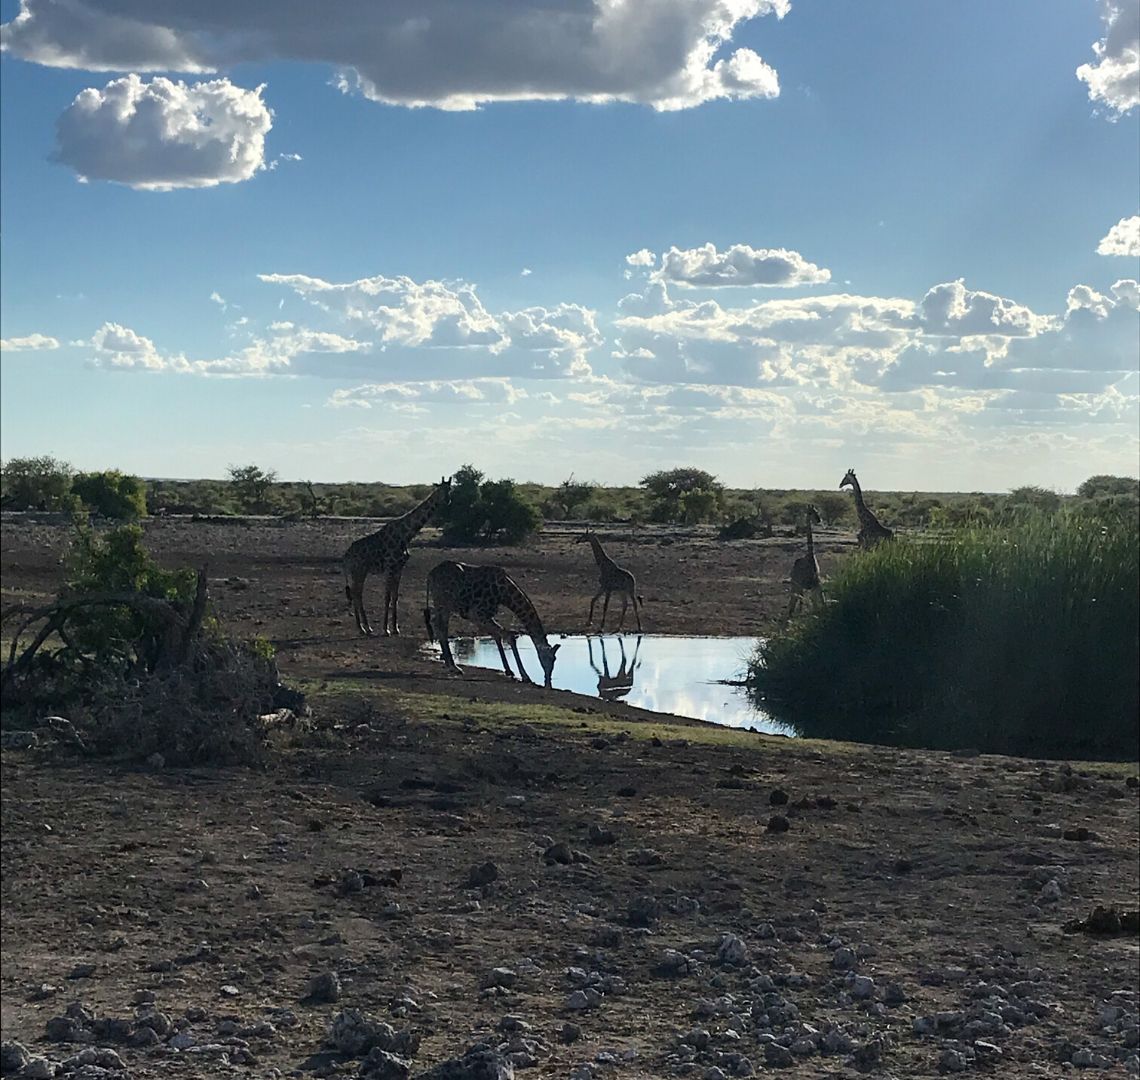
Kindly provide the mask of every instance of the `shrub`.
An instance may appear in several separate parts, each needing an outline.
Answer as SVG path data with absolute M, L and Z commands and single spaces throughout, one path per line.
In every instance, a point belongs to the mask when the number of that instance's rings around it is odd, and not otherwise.
M 1033 485 L 1029 485 L 1012 489 L 1006 501 L 1007 509 L 1019 513 L 1027 510 L 1039 512 L 1052 513 L 1058 510 L 1061 505 L 1061 496 L 1054 491 Z
M 751 680 L 770 711 L 811 735 L 931 747 L 973 746 L 992 752 L 1053 756 L 1134 758 L 1140 732 L 1138 690 L 1140 531 L 1134 519 L 1105 526 L 1073 514 L 1038 515 L 1007 527 L 978 528 L 937 541 L 887 544 L 847 561 L 827 588 L 831 604 L 760 646 L 751 666 Z
M 591 501 L 597 490 L 597 484 L 576 481 L 572 475 L 558 486 L 544 504 L 543 509 L 548 517 L 564 519 L 576 518 Z
M 117 470 L 108 470 L 101 472 L 78 474 L 73 480 L 72 491 L 89 509 L 109 519 L 133 521 L 148 514 L 145 485 L 138 477 L 124 474 Z
M 250 513 L 263 513 L 268 507 L 269 494 L 277 480 L 276 471 L 267 471 L 254 464 L 245 466 L 230 466 L 227 471 L 230 485 L 236 500 L 243 510 Z
M 684 467 L 647 474 L 639 483 L 646 489 L 651 501 L 649 512 L 653 521 L 678 522 L 696 518 L 698 522 L 720 516 L 725 487 L 711 474 L 698 468 Z
M 72 496 L 73 469 L 69 464 L 47 456 L 11 459 L 0 468 L 0 495 L 5 509 L 19 510 L 70 511 L 76 508 L 76 502 Z
M 437 512 L 442 523 L 444 542 L 458 544 L 497 542 L 509 544 L 518 543 L 539 528 L 542 520 L 537 508 L 520 494 L 513 480 L 507 479 L 496 481 L 485 480 L 482 473 L 470 465 L 465 465 L 453 476 L 449 502 Z
M 1130 497 L 1134 500 L 1140 499 L 1140 481 L 1136 478 L 1102 474 L 1091 476 L 1080 484 L 1077 490 L 1078 496 L 1085 499 L 1092 499 L 1117 496 Z

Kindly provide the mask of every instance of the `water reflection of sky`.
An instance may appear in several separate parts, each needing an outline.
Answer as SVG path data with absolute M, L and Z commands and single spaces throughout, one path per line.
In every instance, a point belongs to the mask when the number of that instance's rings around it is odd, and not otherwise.
M 790 730 L 750 704 L 742 687 L 723 685 L 718 680 L 741 678 L 757 640 L 749 637 L 685 637 L 626 634 L 622 636 L 593 637 L 552 635 L 550 640 L 561 644 L 551 681 L 556 688 L 623 701 L 645 709 L 700 719 L 732 727 L 749 728 L 780 734 L 792 734 Z M 502 670 L 495 642 L 488 638 L 458 638 L 452 644 L 457 663 Z M 541 681 L 541 668 L 529 637 L 519 637 L 518 646 L 530 678 Z M 513 669 L 514 661 L 508 646 L 507 650 Z

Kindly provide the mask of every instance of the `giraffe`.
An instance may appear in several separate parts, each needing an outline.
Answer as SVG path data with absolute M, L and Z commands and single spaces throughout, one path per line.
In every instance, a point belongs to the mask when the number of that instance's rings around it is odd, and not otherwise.
M 616 591 L 622 595 L 622 608 L 618 630 L 622 627 L 628 606 L 632 602 L 637 622 L 638 633 L 642 632 L 642 624 L 640 611 L 643 601 L 636 591 L 636 583 L 633 573 L 622 568 L 606 554 L 596 534 L 587 528 L 586 532 L 576 540 L 576 543 L 590 543 L 599 573 L 599 587 L 597 593 L 592 597 L 587 624 L 587 629 L 591 626 L 597 599 L 605 595 L 600 625 L 603 630 L 611 594 Z
M 807 553 L 794 561 L 791 572 L 791 594 L 789 606 L 784 618 L 785 623 L 803 602 L 803 597 L 806 592 L 813 597 L 813 606 L 823 601 L 823 593 L 818 563 L 815 554 L 812 524 L 821 524 L 821 519 L 814 505 L 808 505 L 806 512 Z
M 503 645 L 504 636 L 508 638 L 522 681 L 531 682 L 523 666 L 517 647 L 517 633 L 504 628 L 493 618 L 501 606 L 515 614 L 534 643 L 544 674 L 544 687 L 551 688 L 552 672 L 559 644 L 549 645 L 543 625 L 529 597 L 501 566 L 476 565 L 446 561 L 438 564 L 429 572 L 426 585 L 424 615 L 429 641 L 439 640 L 445 664 L 456 672 L 460 671 L 453 657 L 448 640 L 448 624 L 452 613 L 473 622 L 494 639 L 507 675 L 513 677 Z
M 860 485 L 853 469 L 849 469 L 840 484 L 840 489 L 848 485 L 852 488 L 857 512 L 861 528 L 857 536 L 858 546 L 869 549 L 884 541 L 893 539 L 894 534 L 891 529 L 881 524 L 873 512 L 869 509 L 864 501 Z
M 635 670 L 640 666 L 638 654 L 642 640 L 641 634 L 637 638 L 632 658 L 627 660 L 623 638 L 619 635 L 618 640 L 621 657 L 621 663 L 617 673 L 611 675 L 606 652 L 604 637 L 599 636 L 602 666 L 601 670 L 595 665 L 592 648 L 592 638 L 587 634 L 587 643 L 590 666 L 598 677 L 598 696 L 605 700 L 614 701 L 626 696 L 633 688 Z
M 354 541 L 346 551 L 342 561 L 346 596 L 360 632 L 366 636 L 374 633 L 364 608 L 362 588 L 369 573 L 383 573 L 385 578 L 384 635 L 399 634 L 398 615 L 398 597 L 401 574 L 410 557 L 407 544 L 426 524 L 439 507 L 447 502 L 450 490 L 450 479 L 444 478 L 422 502 L 402 516 L 393 520 L 374 533 Z

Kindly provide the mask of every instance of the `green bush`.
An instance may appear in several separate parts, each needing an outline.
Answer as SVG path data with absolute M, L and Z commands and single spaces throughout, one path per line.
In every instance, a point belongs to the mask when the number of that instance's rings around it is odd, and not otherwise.
M 244 466 L 230 466 L 227 471 L 229 482 L 238 505 L 247 513 L 265 513 L 269 508 L 270 494 L 277 481 L 277 473 L 271 470 L 267 471 L 254 464 Z
M 1140 481 L 1136 478 L 1102 474 L 1091 476 L 1080 484 L 1077 490 L 1077 494 L 1080 498 L 1093 499 L 1104 497 L 1130 497 L 1134 500 L 1140 499 Z
M 137 477 L 124 474 L 117 470 L 108 470 L 101 472 L 78 474 L 73 480 L 72 491 L 89 509 L 109 519 L 132 521 L 147 515 L 146 485 Z
M 9 459 L 0 469 L 0 499 L 4 508 L 14 510 L 71 511 L 79 507 L 72 494 L 72 482 L 74 471 L 69 464 L 47 456 Z
M 640 482 L 650 498 L 649 514 L 653 521 L 697 523 L 704 521 L 718 520 L 723 514 L 724 486 L 710 473 L 692 466 L 654 472 L 645 476 Z
M 465 465 L 453 476 L 449 502 L 437 512 L 442 525 L 444 542 L 456 544 L 494 543 L 517 544 L 541 527 L 542 519 L 536 507 L 522 496 L 513 480 L 486 481 L 482 473 L 470 465 Z
M 970 745 L 989 752 L 1042 756 L 1135 758 L 1140 734 L 1138 690 L 1140 639 L 1140 530 L 1135 519 L 1106 524 L 1073 514 L 1036 515 L 1006 527 L 976 528 L 941 540 L 887 544 L 847 561 L 828 585 L 828 605 L 759 646 L 749 673 L 755 690 L 769 711 L 809 735 L 941 748 Z

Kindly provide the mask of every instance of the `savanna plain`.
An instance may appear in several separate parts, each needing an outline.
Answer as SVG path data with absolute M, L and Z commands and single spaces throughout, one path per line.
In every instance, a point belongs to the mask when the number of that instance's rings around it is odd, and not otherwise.
M 34 745 L 8 741 L 3 752 L 3 1036 L 81 1076 L 647 1077 L 931 1077 L 960 1072 L 1005 1077 L 1135 1074 L 1137 1059 L 1138 794 L 1135 763 L 1051 760 L 778 737 L 730 729 L 505 679 L 499 672 L 469 668 L 458 678 L 425 649 L 421 610 L 426 572 L 443 558 L 501 564 L 527 590 L 550 633 L 581 633 L 597 573 L 575 525 L 555 522 L 520 547 L 448 548 L 431 527 L 413 545 L 401 588 L 401 636 L 361 637 L 346 606 L 339 559 L 350 542 L 374 526 L 360 520 L 166 517 L 144 522 L 144 546 L 164 568 L 206 566 L 212 608 L 229 633 L 272 643 L 283 682 L 304 692 L 303 716 L 271 733 L 263 759 L 251 766 L 179 765 L 83 755 L 43 727 Z M 727 541 L 709 526 L 601 525 L 608 553 L 637 574 L 649 634 L 779 635 L 790 565 L 804 544 L 791 530 Z M 5 515 L 2 556 L 4 604 L 48 602 L 59 588 L 72 528 L 39 515 Z M 847 525 L 815 536 L 825 579 L 859 554 Z M 380 624 L 383 584 L 368 580 L 371 620 Z

